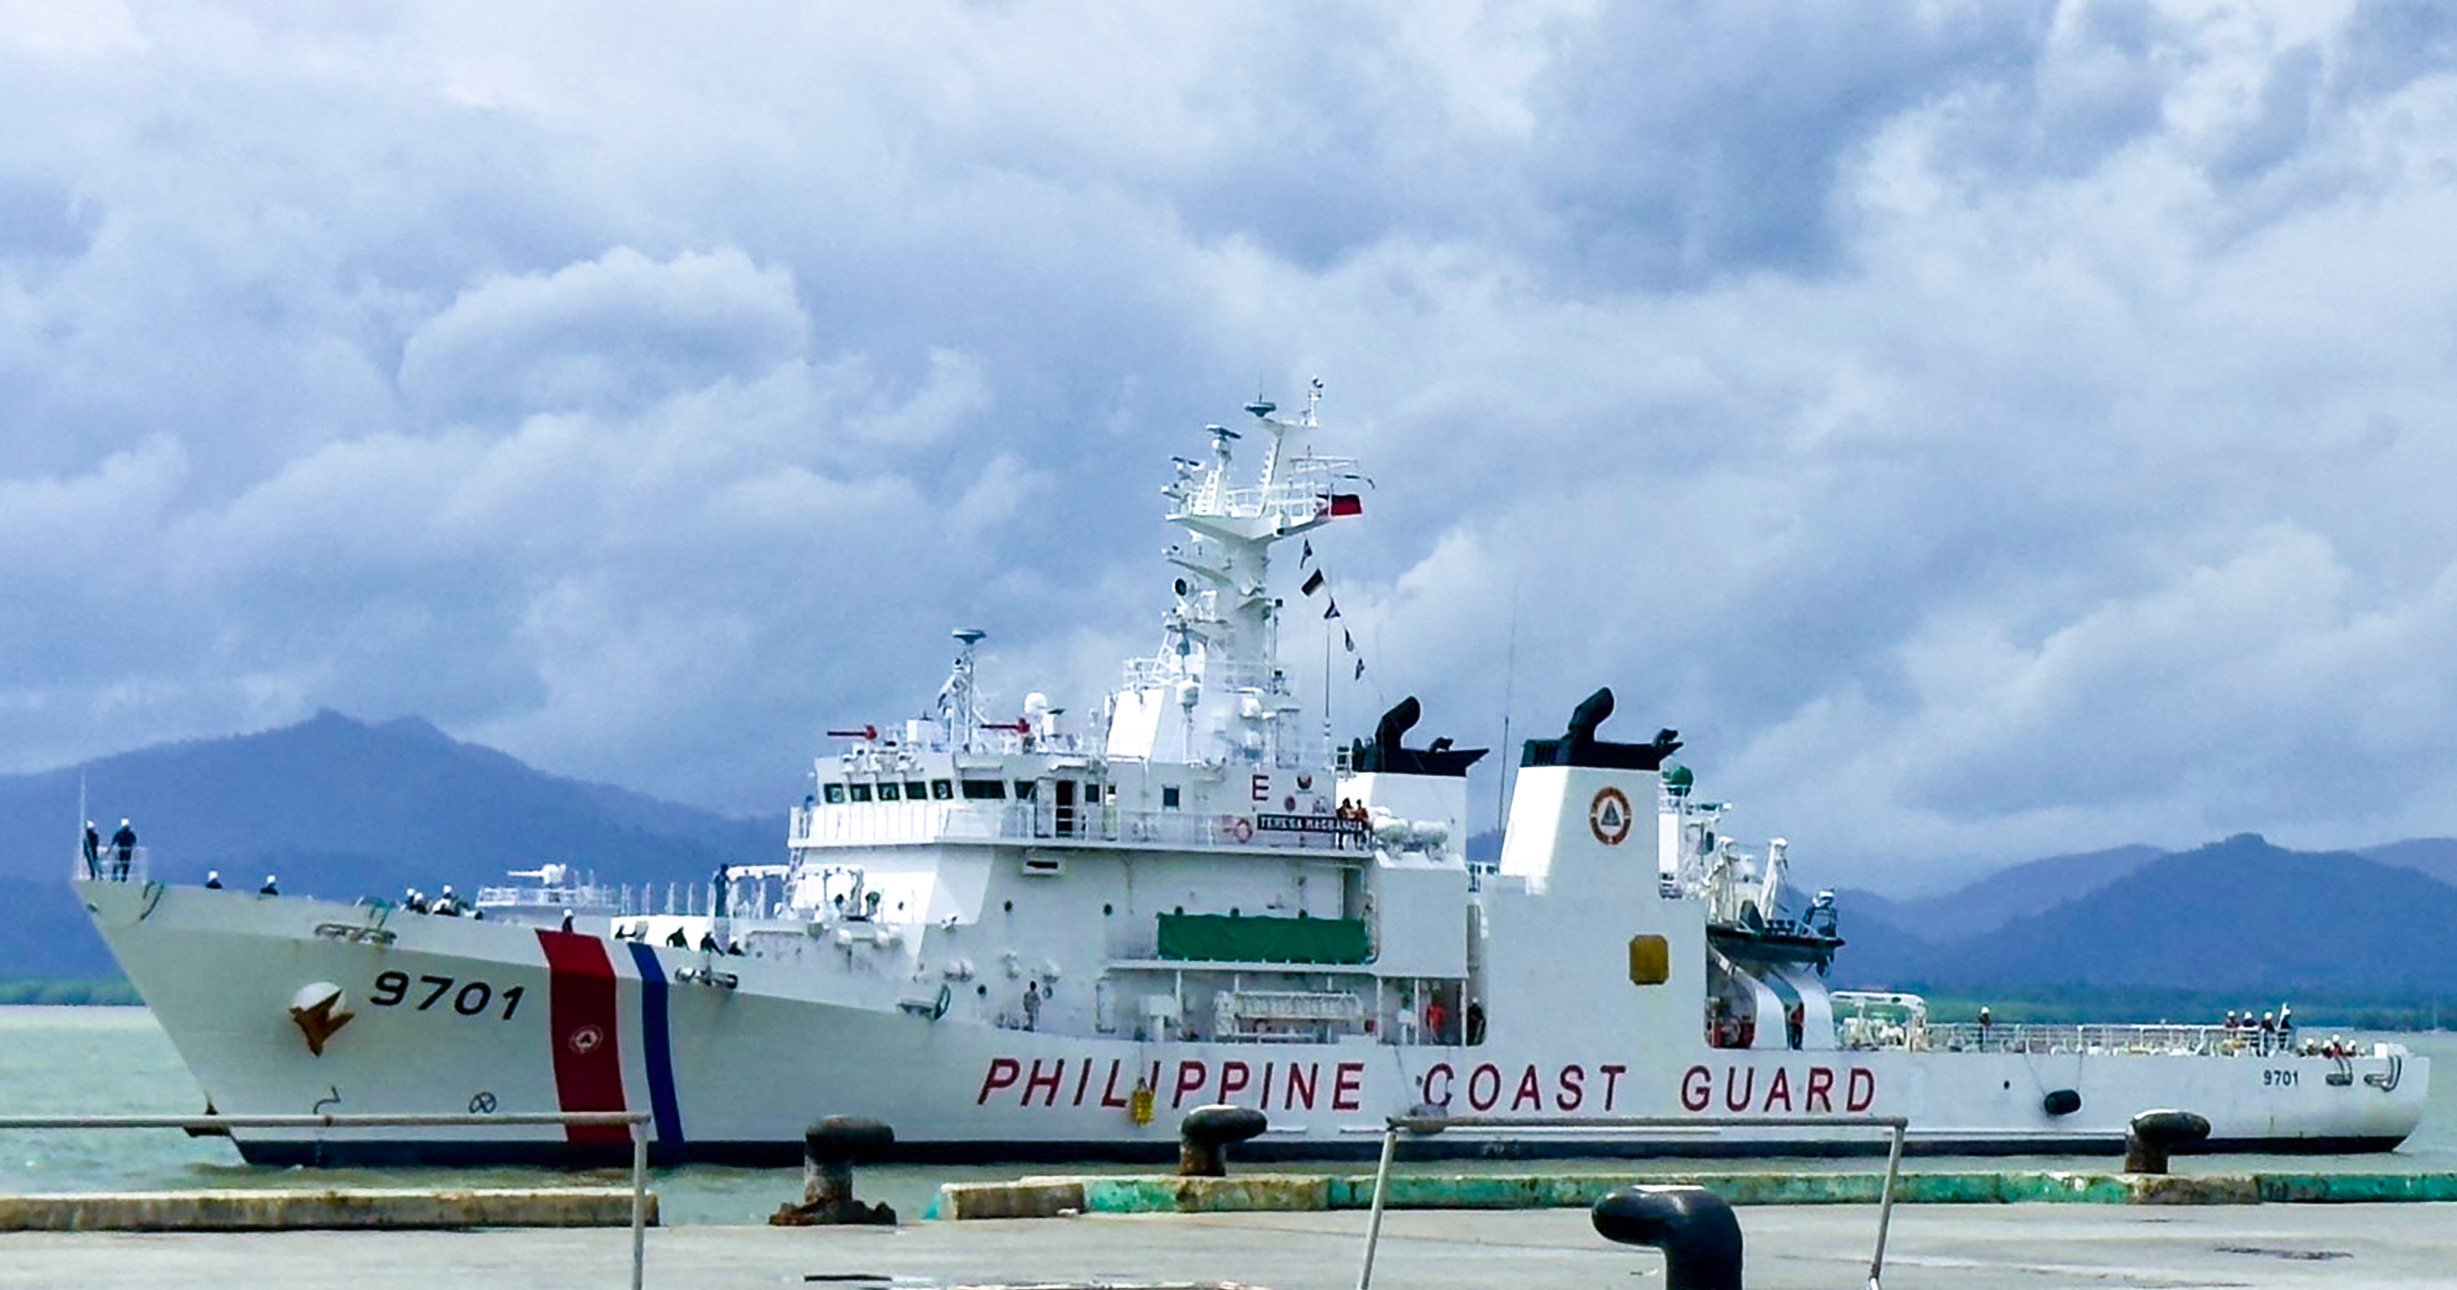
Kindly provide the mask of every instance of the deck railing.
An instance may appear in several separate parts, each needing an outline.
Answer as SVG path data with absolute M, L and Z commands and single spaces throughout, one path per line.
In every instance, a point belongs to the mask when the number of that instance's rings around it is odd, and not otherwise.
M 100 848 L 98 854 L 89 860 L 80 849 L 72 871 L 73 878 L 98 881 L 146 882 L 150 876 L 150 859 L 147 847 L 140 845 L 131 848 L 124 854 L 106 841 Z
M 1065 806 L 1029 801 L 1000 803 L 899 802 L 797 807 L 791 817 L 792 846 L 893 845 L 947 841 L 1068 843 L 1077 842 L 1194 847 L 1224 847 L 1268 851 L 1365 851 L 1371 843 L 1356 834 L 1255 829 L 1250 818 L 1185 811 L 1129 811 L 1104 804 Z
M 2293 1034 L 2201 1024 L 2065 1024 L 1960 1022 L 1930 1024 L 1925 1027 L 1926 1049 L 1933 1051 L 1985 1051 L 2046 1054 L 2153 1054 L 2207 1056 L 2283 1056 L 2297 1042 Z

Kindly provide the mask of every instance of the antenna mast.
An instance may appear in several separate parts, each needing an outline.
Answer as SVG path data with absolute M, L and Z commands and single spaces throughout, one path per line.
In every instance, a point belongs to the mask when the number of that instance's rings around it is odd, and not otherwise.
M 1511 712 L 1514 692 L 1516 631 L 1518 615 L 1518 585 L 1514 580 L 1506 649 L 1504 706 L 1501 741 L 1503 754 L 1497 776 L 1497 798 L 1496 831 L 1506 829 L 1511 766 L 1516 764 L 1517 759 L 1510 741 Z
M 985 631 L 975 628 L 953 630 L 952 635 L 959 643 L 959 652 L 954 662 L 950 677 L 942 693 L 942 712 L 951 727 L 950 746 L 959 751 L 972 752 L 980 723 L 978 694 L 975 682 L 975 645 L 987 635 Z

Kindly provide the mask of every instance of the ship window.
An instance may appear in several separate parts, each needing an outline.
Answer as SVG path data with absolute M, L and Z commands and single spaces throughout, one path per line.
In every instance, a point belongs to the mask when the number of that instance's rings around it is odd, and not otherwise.
M 877 785 L 877 798 L 883 802 L 900 801 L 901 793 L 899 783 L 888 781 Z
M 940 801 L 951 800 L 953 796 L 953 786 L 950 780 L 941 778 L 929 781 L 929 793 L 931 799 Z
M 916 801 L 926 800 L 927 787 L 924 783 L 917 781 L 909 781 L 904 784 L 904 795 L 907 800 Z
M 967 800 L 999 800 L 1004 798 L 1004 787 L 1001 781 L 968 779 L 962 782 L 962 795 Z
M 1163 786 L 1161 800 L 1163 809 L 1178 809 L 1181 805 L 1180 787 L 1173 785 Z
M 853 783 L 848 786 L 851 800 L 857 803 L 869 802 L 872 798 L 871 785 L 860 783 Z
M 1014 781 L 1014 797 L 1018 800 L 1033 800 L 1035 796 L 1035 782 L 1027 780 Z
M 845 787 L 842 783 L 828 783 L 823 786 L 824 801 L 831 805 L 843 804 L 846 798 Z

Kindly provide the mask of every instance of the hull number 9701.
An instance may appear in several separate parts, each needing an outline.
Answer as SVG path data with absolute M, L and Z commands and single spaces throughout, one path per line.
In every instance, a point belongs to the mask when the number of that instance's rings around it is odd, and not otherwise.
M 476 980 L 460 981 L 450 977 L 422 974 L 413 981 L 407 973 L 387 970 L 376 977 L 370 1003 L 380 1007 L 410 1006 L 419 1011 L 429 1011 L 446 1002 L 459 1015 L 474 1017 L 486 1014 L 500 1000 L 500 1019 L 510 1021 L 522 1000 L 525 987 L 513 986 L 498 991 L 487 982 Z
M 2263 1082 L 2265 1087 L 2292 1087 L 2296 1085 L 2299 1072 L 2290 1068 L 2266 1068 L 2263 1072 Z

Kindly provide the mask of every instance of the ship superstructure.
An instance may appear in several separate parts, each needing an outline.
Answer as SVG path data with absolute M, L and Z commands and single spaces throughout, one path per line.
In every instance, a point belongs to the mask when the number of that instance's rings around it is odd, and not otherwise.
M 1284 609 L 1271 569 L 1272 548 L 1358 510 L 1356 463 L 1314 453 L 1319 382 L 1294 418 L 1258 399 L 1241 429 L 1210 426 L 1207 456 L 1176 459 L 1163 491 L 1176 530 L 1156 653 L 1133 661 L 1098 710 L 1072 714 L 1035 691 L 1007 710 L 984 691 L 977 629 L 960 629 L 946 682 L 916 716 L 833 731 L 778 859 L 747 858 L 710 881 L 706 899 L 650 911 L 561 864 L 480 894 L 485 920 L 79 873 L 80 896 L 211 1100 L 223 1112 L 647 1109 L 660 1159 L 790 1160 L 814 1116 L 851 1113 L 889 1121 L 906 1156 L 987 1160 L 1167 1157 L 1183 1111 L 1212 1101 L 1258 1106 L 1272 1123 L 1248 1154 L 1306 1159 L 1371 1151 L 1386 1116 L 1441 1105 L 1484 1114 L 1833 1115 L 1836 1126 L 1562 1136 L 1544 1129 L 1426 1140 L 1413 1152 L 1789 1152 L 1863 1149 L 1852 1117 L 1907 1115 L 1913 1149 L 2002 1151 L 2112 1148 L 2137 1110 L 2180 1106 L 2211 1118 L 2218 1148 L 2378 1150 L 2404 1139 L 2419 1118 L 2428 1070 L 2400 1048 L 2251 1039 L 2216 1027 L 1958 1028 L 1930 1025 L 1913 997 L 1831 994 L 1824 973 L 1845 942 L 1831 897 L 1787 892 L 1787 844 L 1739 845 L 1676 754 L 1676 732 L 1625 744 L 1604 734 L 1614 699 L 1600 690 L 1552 737 L 1522 747 L 1498 866 L 1467 863 L 1467 773 L 1484 752 L 1410 740 L 1423 714 L 1410 698 L 1343 750 L 1313 726 L 1279 662 Z M 254 1161 L 598 1159 L 623 1149 L 605 1130 L 426 1129 L 378 1141 L 309 1131 L 234 1131 Z

